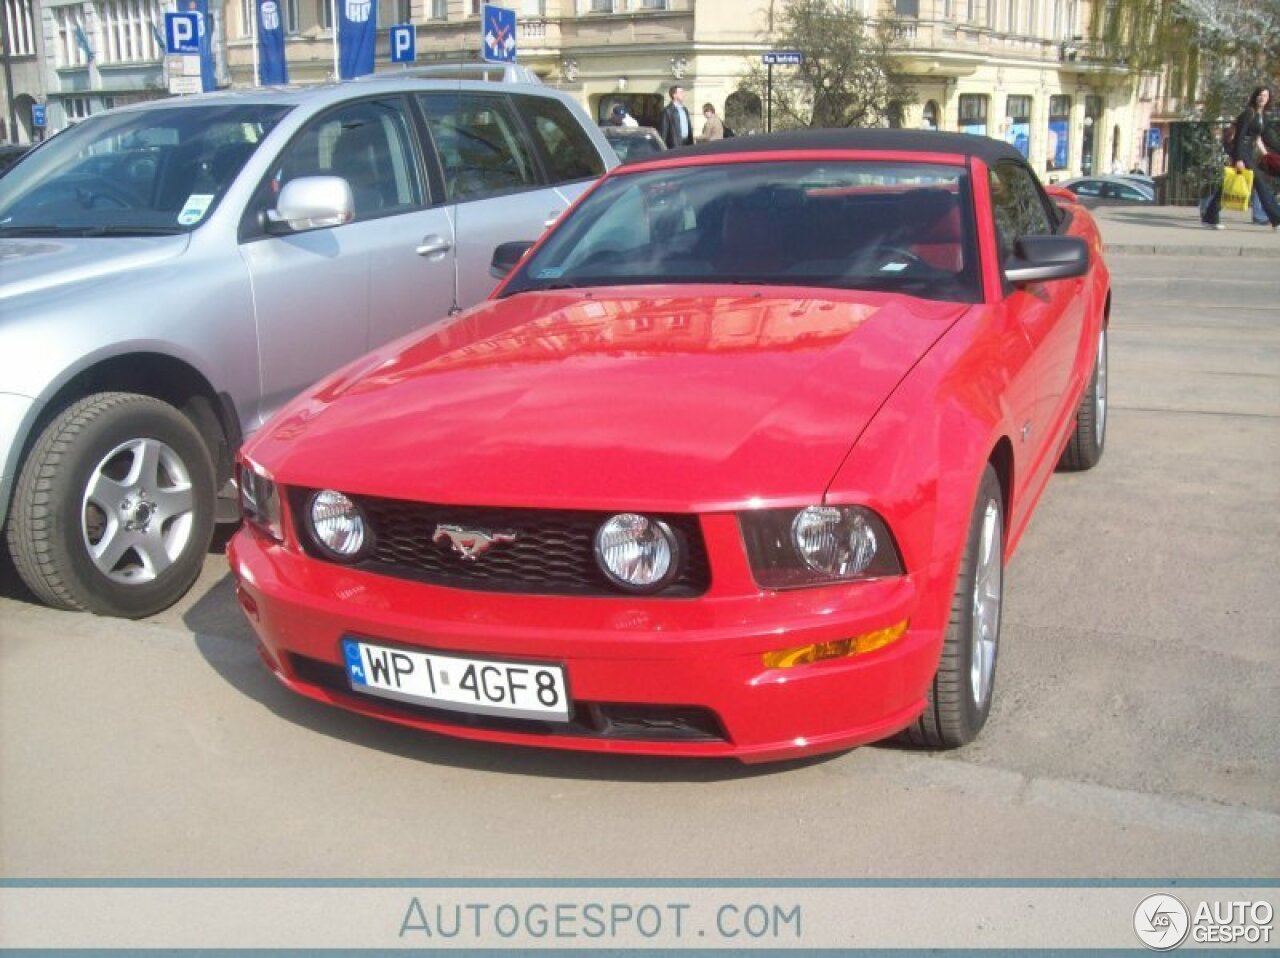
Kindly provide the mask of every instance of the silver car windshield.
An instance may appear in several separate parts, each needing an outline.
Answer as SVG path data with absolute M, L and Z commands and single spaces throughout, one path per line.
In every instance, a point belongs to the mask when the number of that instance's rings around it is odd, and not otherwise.
M 292 107 L 273 105 L 218 105 L 112 112 L 93 117 L 57 135 L 0 181 L 0 235 L 141 235 L 185 232 L 196 227 L 211 213 L 261 141 Z
M 504 296 L 537 289 L 610 285 L 723 283 L 889 290 L 935 299 L 977 303 L 980 291 L 968 173 L 963 167 L 919 163 L 797 160 L 793 161 L 750 161 L 617 174 L 589 195 L 546 241 L 504 289 Z

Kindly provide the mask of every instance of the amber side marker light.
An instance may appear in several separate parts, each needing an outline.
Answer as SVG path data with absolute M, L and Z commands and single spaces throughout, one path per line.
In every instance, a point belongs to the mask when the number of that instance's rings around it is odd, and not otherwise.
M 892 626 L 845 639 L 764 653 L 762 658 L 765 668 L 787 668 L 832 659 L 848 657 L 869 652 L 887 646 L 904 635 L 908 626 L 908 620 L 904 620 Z

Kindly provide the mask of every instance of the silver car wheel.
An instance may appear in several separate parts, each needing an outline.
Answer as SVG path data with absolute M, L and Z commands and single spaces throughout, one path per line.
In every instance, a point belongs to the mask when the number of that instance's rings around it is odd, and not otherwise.
M 970 666 L 970 688 L 974 705 L 980 709 L 985 707 L 991 695 L 997 646 L 1002 595 L 1002 551 L 1000 507 L 996 501 L 989 499 L 984 509 L 974 578 L 971 627 L 972 652 Z
M 187 547 L 194 530 L 195 495 L 190 471 L 179 455 L 169 446 L 159 440 L 140 438 L 122 443 L 105 456 L 91 472 L 84 494 L 81 516 L 82 539 L 96 568 L 114 582 L 131 585 L 151 582 L 171 567 Z

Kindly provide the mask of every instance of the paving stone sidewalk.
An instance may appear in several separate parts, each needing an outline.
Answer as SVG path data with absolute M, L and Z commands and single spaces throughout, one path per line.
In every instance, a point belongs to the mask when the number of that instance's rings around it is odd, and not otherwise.
M 1249 214 L 1224 211 L 1221 216 L 1222 230 L 1210 230 L 1201 225 L 1197 207 L 1134 205 L 1098 206 L 1091 211 L 1099 223 L 1108 254 L 1153 254 L 1214 257 L 1268 257 L 1280 262 L 1280 231 L 1250 223 Z

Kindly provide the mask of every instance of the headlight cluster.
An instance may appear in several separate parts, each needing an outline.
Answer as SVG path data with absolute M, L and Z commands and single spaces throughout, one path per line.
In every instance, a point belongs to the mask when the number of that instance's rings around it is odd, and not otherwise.
M 307 498 L 304 516 L 307 531 L 315 545 L 329 558 L 343 562 L 354 562 L 368 554 L 372 539 L 366 517 L 360 507 L 346 495 L 335 490 L 322 490 L 312 494 Z
M 284 538 L 281 504 L 278 487 L 261 468 L 247 459 L 237 464 L 237 482 L 241 512 L 245 520 L 273 539 L 282 542 Z
M 638 593 L 655 593 L 668 586 L 680 570 L 682 555 L 680 540 L 668 524 L 660 520 L 633 513 L 614 515 L 599 527 L 595 536 L 595 552 L 599 566 L 609 580 L 626 591 Z
M 785 589 L 858 579 L 897 575 L 904 572 L 894 542 L 883 520 L 871 510 L 857 506 L 815 506 L 798 509 L 774 509 L 740 514 L 740 522 L 753 574 L 758 584 L 764 588 Z

